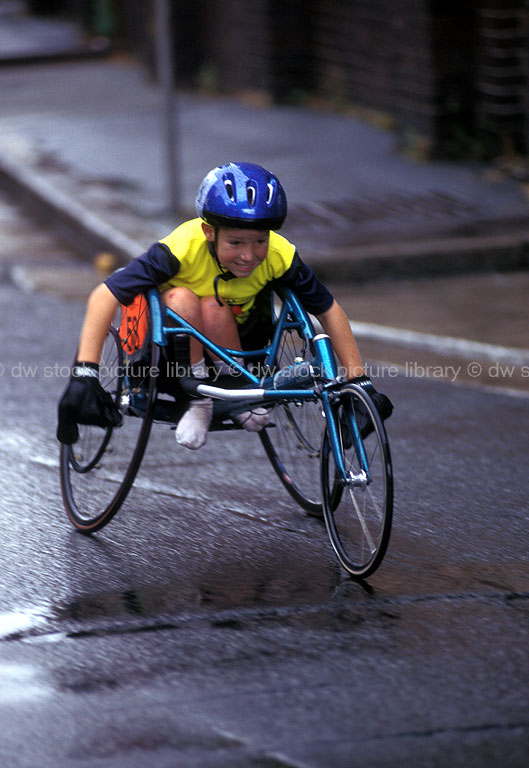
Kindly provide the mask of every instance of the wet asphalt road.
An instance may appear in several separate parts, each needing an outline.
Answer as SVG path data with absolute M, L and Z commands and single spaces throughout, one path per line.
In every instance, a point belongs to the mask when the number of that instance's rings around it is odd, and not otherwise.
M 75 292 L 64 283 L 58 293 L 21 291 L 42 264 L 67 271 L 75 263 L 52 237 L 34 229 L 9 206 L 3 208 L 2 282 L 0 288 L 3 330 L 0 387 L 3 406 L 0 474 L 2 587 L 0 595 L 0 749 L 3 765 L 36 767 L 255 766 L 262 768 L 389 766 L 526 766 L 529 753 L 528 660 L 527 453 L 529 398 L 473 384 L 399 374 L 386 377 L 384 389 L 398 407 L 388 426 L 396 476 L 396 516 L 390 548 L 381 569 L 365 584 L 353 583 L 341 574 L 320 522 L 305 517 L 282 490 L 255 436 L 215 434 L 198 454 L 176 449 L 171 429 L 156 425 L 132 495 L 114 521 L 99 534 L 85 538 L 69 527 L 59 493 L 55 411 L 80 326 L 84 292 L 94 275 L 83 271 Z

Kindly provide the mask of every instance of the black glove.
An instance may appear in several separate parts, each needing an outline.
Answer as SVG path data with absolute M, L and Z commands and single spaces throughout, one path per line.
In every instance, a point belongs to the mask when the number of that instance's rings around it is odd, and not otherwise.
M 58 418 L 57 437 L 60 442 L 68 445 L 76 442 L 79 435 L 78 424 L 87 424 L 106 428 L 118 426 L 122 423 L 122 415 L 114 403 L 110 394 L 103 389 L 99 382 L 98 374 L 99 366 L 93 363 L 75 363 L 70 381 L 60 400 L 58 408 Z
M 358 376 L 349 381 L 363 388 L 371 398 L 378 412 L 381 419 L 384 420 L 390 417 L 393 411 L 393 404 L 387 396 L 381 393 L 377 392 L 371 380 L 368 376 Z M 357 406 L 356 415 L 358 425 L 362 438 L 367 437 L 373 430 L 373 425 L 365 407 L 362 402 L 358 402 Z

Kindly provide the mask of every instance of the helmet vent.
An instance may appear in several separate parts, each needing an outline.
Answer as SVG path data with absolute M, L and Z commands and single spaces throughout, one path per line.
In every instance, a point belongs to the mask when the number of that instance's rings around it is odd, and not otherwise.
M 266 204 L 269 205 L 272 201 L 274 196 L 275 190 L 275 185 L 268 181 L 267 186 L 267 195 Z
M 255 206 L 256 198 L 256 191 L 255 186 L 249 184 L 247 187 L 247 196 L 248 204 L 251 208 Z
M 235 200 L 234 189 L 233 184 L 231 179 L 227 178 L 225 179 L 224 180 L 224 184 L 228 197 L 233 201 Z

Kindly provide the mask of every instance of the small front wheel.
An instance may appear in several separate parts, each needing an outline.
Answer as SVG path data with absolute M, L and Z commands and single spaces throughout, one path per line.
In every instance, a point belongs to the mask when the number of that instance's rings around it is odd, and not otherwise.
M 383 424 L 371 398 L 359 387 L 350 384 L 342 390 L 339 398 L 333 406 L 333 412 L 337 433 L 338 450 L 343 459 L 345 470 L 345 477 L 336 465 L 331 446 L 331 439 L 327 428 L 322 442 L 321 473 L 324 519 L 331 542 L 339 561 L 346 571 L 356 578 L 365 578 L 374 572 L 382 561 L 388 545 L 392 521 L 393 497 L 393 477 L 389 445 Z

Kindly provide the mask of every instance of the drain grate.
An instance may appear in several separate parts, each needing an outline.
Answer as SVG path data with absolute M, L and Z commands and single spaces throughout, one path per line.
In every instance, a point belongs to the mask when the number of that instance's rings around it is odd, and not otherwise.
M 293 205 L 289 210 L 289 226 L 301 225 L 321 229 L 325 227 L 335 230 L 339 228 L 350 228 L 351 224 L 360 225 L 372 222 L 407 221 L 425 220 L 431 222 L 439 220 L 461 220 L 475 217 L 478 212 L 478 208 L 466 201 L 450 194 L 433 191 L 428 193 L 394 193 L 384 198 L 365 197 L 360 200 L 354 199 Z

